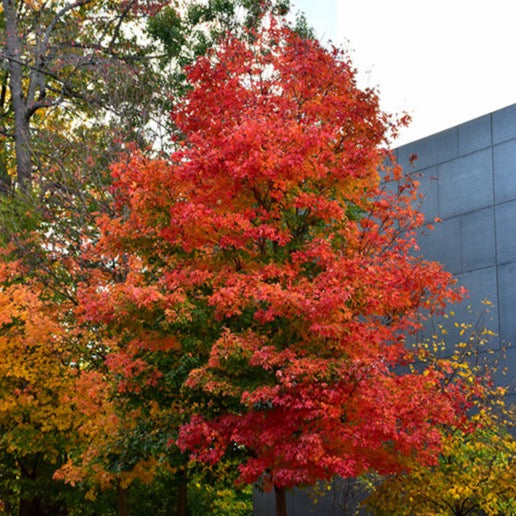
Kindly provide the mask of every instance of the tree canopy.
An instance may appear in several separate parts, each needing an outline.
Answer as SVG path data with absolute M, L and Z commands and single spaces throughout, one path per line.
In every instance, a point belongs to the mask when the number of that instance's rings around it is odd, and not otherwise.
M 455 420 L 461 409 L 460 389 L 451 400 L 439 371 L 431 366 L 420 372 L 398 371 L 415 359 L 404 345 L 406 335 L 418 329 L 424 316 L 461 297 L 440 265 L 414 256 L 414 230 L 422 219 L 414 209 L 415 187 L 396 165 L 388 165 L 387 137 L 398 125 L 379 110 L 376 92 L 358 89 L 350 62 L 337 50 L 329 50 L 272 21 L 270 27 L 254 32 L 250 41 L 230 37 L 187 69 L 187 77 L 193 88 L 172 109 L 178 149 L 166 160 L 151 160 L 135 152 L 113 168 L 118 216 L 98 219 L 102 235 L 94 252 L 105 259 L 124 264 L 125 276 L 115 283 L 108 275 L 84 287 L 80 298 L 87 316 L 120 336 L 129 323 L 132 331 L 116 357 L 124 363 L 123 386 L 138 381 L 139 389 L 172 373 L 160 368 L 160 356 L 178 356 L 172 367 L 185 375 L 178 392 L 183 420 L 177 441 L 181 450 L 202 461 L 214 464 L 229 454 L 241 456 L 240 480 L 282 490 L 338 475 L 351 477 L 372 469 L 384 472 L 397 472 L 415 455 L 421 463 L 433 463 L 441 443 L 437 425 Z
M 149 502 L 154 512 L 170 513 L 170 499 L 174 498 L 179 516 L 187 515 L 187 492 L 196 493 L 200 513 L 245 514 L 249 488 L 234 489 L 233 481 L 276 490 L 278 514 L 285 514 L 285 490 L 338 476 L 352 477 L 373 471 L 387 475 L 435 464 L 444 444 L 442 424 L 462 429 L 473 390 L 462 381 L 450 381 L 440 361 L 418 364 L 419 355 L 405 344 L 429 316 L 462 297 L 450 274 L 415 253 L 415 231 L 424 221 L 416 209 L 417 184 L 400 170 L 387 146 L 405 119 L 397 120 L 381 111 L 376 91 L 357 87 L 354 68 L 344 51 L 323 48 L 303 25 L 293 30 L 282 17 L 289 2 L 246 0 L 174 3 L 153 1 L 101 2 L 19 2 L 3 0 L 2 165 L 0 283 L 0 343 L 5 363 L 0 369 L 0 457 L 9 468 L 8 489 L 0 481 L 5 508 L 18 507 L 20 514 L 74 513 L 73 496 L 89 500 L 80 513 L 130 514 L 139 492 L 169 493 L 165 503 Z M 53 499 L 44 496 L 39 479 L 58 487 Z M 165 128 L 171 141 L 164 146 L 155 141 Z

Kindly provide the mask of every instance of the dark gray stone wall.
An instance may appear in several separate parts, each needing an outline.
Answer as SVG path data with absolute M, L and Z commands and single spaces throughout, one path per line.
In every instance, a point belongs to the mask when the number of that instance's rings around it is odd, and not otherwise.
M 469 290 L 469 296 L 459 307 L 452 307 L 457 315 L 457 321 L 476 322 L 486 308 L 481 302 L 486 299 L 493 303 L 484 324 L 499 335 L 490 346 L 496 349 L 507 348 L 505 364 L 508 369 L 506 377 L 497 379 L 509 386 L 508 402 L 516 402 L 515 380 L 516 376 L 516 104 L 398 148 L 396 155 L 405 172 L 413 174 L 420 182 L 420 190 L 425 196 L 421 209 L 430 223 L 436 216 L 443 220 L 431 231 L 423 231 L 418 240 L 422 252 L 426 258 L 439 261 Z M 419 157 L 411 166 L 409 158 L 415 154 Z
M 421 209 L 429 223 L 438 217 L 443 221 L 435 225 L 434 231 L 423 230 L 418 239 L 421 251 L 427 259 L 440 261 L 470 293 L 460 306 L 451 307 L 456 314 L 456 321 L 475 323 L 485 310 L 484 298 L 493 303 L 484 325 L 498 334 L 490 346 L 495 349 L 506 348 L 507 375 L 495 378 L 499 384 L 509 385 L 508 403 L 516 402 L 515 380 L 516 376 L 516 104 L 398 148 L 395 153 L 405 172 L 416 175 L 423 197 Z M 305 494 L 295 491 L 288 498 L 289 516 L 320 515 L 332 515 L 328 500 L 319 502 L 327 505 L 313 506 Z M 255 493 L 254 515 L 267 516 L 274 514 L 274 500 L 272 496 Z M 415 153 L 419 157 L 411 166 L 410 159 Z M 454 332 L 450 331 L 449 340 L 454 339 Z

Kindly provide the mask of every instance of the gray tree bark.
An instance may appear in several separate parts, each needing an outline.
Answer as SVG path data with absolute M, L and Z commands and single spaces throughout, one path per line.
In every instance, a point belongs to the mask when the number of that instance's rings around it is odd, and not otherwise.
M 27 107 L 23 87 L 23 66 L 21 52 L 21 44 L 18 29 L 16 6 L 15 0 L 3 0 L 6 35 L 6 55 L 9 74 L 9 85 L 14 115 L 14 131 L 16 166 L 16 178 L 22 192 L 26 192 L 30 189 L 32 178 L 31 145 L 30 127 L 29 123 L 30 117 Z

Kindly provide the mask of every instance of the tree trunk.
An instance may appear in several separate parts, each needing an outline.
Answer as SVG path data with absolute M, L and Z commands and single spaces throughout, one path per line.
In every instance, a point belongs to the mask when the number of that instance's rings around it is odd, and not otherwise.
M 10 193 L 12 187 L 11 183 L 11 179 L 8 174 L 6 160 L 1 158 L 0 159 L 0 195 L 6 195 Z
M 41 509 L 41 502 L 39 498 L 35 498 L 31 500 L 21 500 L 19 508 L 19 516 L 46 516 L 45 512 Z
M 117 512 L 118 516 L 128 516 L 127 501 L 127 490 L 121 486 L 119 481 L 117 485 Z
M 46 516 L 43 507 L 43 501 L 40 494 L 39 496 L 35 490 L 34 486 L 38 478 L 39 474 L 38 468 L 40 460 L 39 456 L 35 455 L 24 463 L 18 461 L 19 472 L 23 487 L 20 492 L 19 511 L 19 516 Z
M 177 516 L 187 516 L 187 493 L 188 483 L 187 472 L 184 466 L 179 473 L 178 495 L 177 498 Z
M 274 488 L 275 496 L 276 516 L 287 516 L 286 493 L 286 488 L 282 487 L 277 487 L 275 484 Z
M 6 56 L 8 61 L 9 79 L 9 86 L 11 94 L 11 100 L 14 113 L 14 127 L 17 180 L 22 192 L 27 192 L 31 185 L 32 168 L 31 157 L 30 127 L 28 113 L 23 90 L 23 73 L 20 38 L 18 32 L 16 5 L 14 0 L 3 0 L 4 16 L 6 35 Z

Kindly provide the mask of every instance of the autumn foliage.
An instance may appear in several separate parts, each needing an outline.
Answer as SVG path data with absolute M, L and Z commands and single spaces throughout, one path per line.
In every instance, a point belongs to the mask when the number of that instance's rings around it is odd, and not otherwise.
M 338 50 L 327 51 L 317 43 L 273 24 L 248 43 L 230 38 L 187 71 L 193 89 L 171 114 L 180 132 L 177 151 L 167 160 L 151 160 L 134 153 L 113 168 L 119 216 L 99 219 L 102 237 L 94 252 L 104 260 L 123 265 L 125 273 L 116 282 L 106 275 L 82 289 L 81 301 L 85 317 L 118 332 L 123 324 L 132 330 L 110 363 L 120 369 L 120 390 L 158 387 L 172 370 L 159 368 L 162 357 L 177 357 L 166 364 L 184 371 L 174 407 L 182 419 L 177 445 L 196 459 L 214 464 L 229 453 L 241 454 L 240 481 L 282 489 L 336 476 L 354 476 L 372 469 L 385 473 L 399 471 L 413 456 L 423 463 L 433 463 L 441 443 L 437 425 L 456 420 L 461 402 L 459 391 L 448 397 L 439 369 L 429 367 L 421 372 L 399 372 L 415 358 L 404 348 L 405 336 L 418 329 L 424 316 L 459 298 L 450 277 L 438 264 L 425 261 L 414 254 L 414 229 L 423 221 L 412 206 L 417 190 L 395 165 L 388 165 L 387 138 L 397 125 L 380 111 L 375 93 L 358 89 L 351 64 Z
M 0 367 L 0 427 L 2 431 L 2 446 L 6 451 L 20 457 L 40 454 L 52 462 L 59 462 L 59 451 L 63 450 L 66 437 L 73 429 L 73 408 L 67 401 L 72 383 L 73 369 L 69 366 L 72 359 L 63 322 L 52 310 L 52 304 L 40 299 L 43 286 L 27 278 L 24 283 L 19 283 L 20 262 L 1 263 L 0 270 L 0 280 L 2 284 L 0 291 L 0 352 L 2 356 Z
M 60 182 L 58 170 L 79 167 L 71 155 L 33 182 L 34 165 L 18 173 L 21 197 L 0 199 L 0 208 L 17 214 L 3 232 L 13 241 L 3 244 L 0 260 L 0 453 L 8 455 L 18 479 L 24 460 L 40 458 L 51 467 L 53 479 L 81 489 L 92 500 L 102 490 L 116 490 L 118 514 L 127 514 L 127 492 L 134 483 L 145 488 L 157 478 L 172 480 L 178 501 L 177 514 L 186 514 L 187 478 L 238 477 L 238 482 L 277 490 L 280 515 L 286 489 L 338 477 L 354 477 L 372 471 L 385 475 L 436 465 L 438 455 L 454 445 L 442 431 L 443 425 L 468 437 L 465 413 L 481 390 L 461 377 L 451 381 L 446 361 L 421 360 L 421 351 L 405 345 L 429 317 L 462 297 L 450 274 L 418 255 L 414 233 L 424 220 L 414 207 L 418 184 L 403 174 L 387 147 L 404 119 L 396 120 L 381 111 L 375 91 L 357 88 L 354 69 L 343 51 L 323 47 L 260 12 L 280 12 L 281 2 L 242 2 L 257 18 L 251 28 L 226 37 L 186 69 L 171 115 L 173 153 L 145 153 L 135 135 L 106 177 Z M 150 28 L 163 35 L 166 52 L 183 49 L 166 30 L 168 21 L 175 20 L 187 33 L 189 25 L 212 20 L 211 3 L 181 21 L 176 11 L 164 9 Z M 224 481 L 210 487 L 219 494 L 221 513 L 245 513 L 247 507 Z M 152 14 L 163 2 L 127 2 L 120 21 L 133 12 Z M 94 150 L 80 149 L 97 172 L 100 165 L 103 131 Z M 25 513 L 41 509 L 42 497 L 38 491 L 26 499 Z M 65 138 L 74 125 L 59 124 Z

